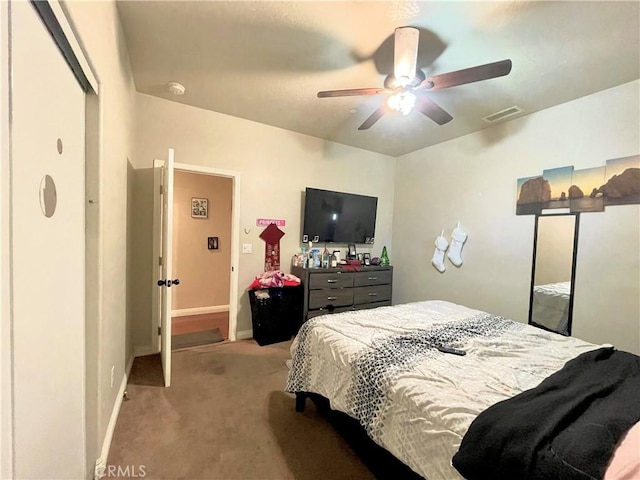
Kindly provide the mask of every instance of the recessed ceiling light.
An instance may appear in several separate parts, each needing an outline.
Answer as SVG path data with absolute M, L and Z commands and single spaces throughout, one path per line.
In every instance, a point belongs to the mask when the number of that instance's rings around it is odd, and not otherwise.
M 177 82 L 170 82 L 168 85 L 169 92 L 173 94 L 174 95 L 183 95 L 186 91 L 185 87 L 181 84 Z

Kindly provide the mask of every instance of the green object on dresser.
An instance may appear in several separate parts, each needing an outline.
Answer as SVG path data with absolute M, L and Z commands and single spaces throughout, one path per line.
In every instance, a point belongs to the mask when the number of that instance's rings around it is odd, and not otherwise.
M 390 265 L 390 261 L 388 256 L 386 246 L 384 246 L 382 252 L 380 259 L 380 263 L 378 263 L 382 266 L 386 266 Z

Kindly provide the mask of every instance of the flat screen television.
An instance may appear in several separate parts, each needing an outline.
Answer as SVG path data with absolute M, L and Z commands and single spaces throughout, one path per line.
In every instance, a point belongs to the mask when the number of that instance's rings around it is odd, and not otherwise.
M 366 196 L 311 188 L 306 188 L 303 223 L 302 242 L 312 241 L 322 243 L 339 243 L 370 244 L 374 243 L 377 206 L 377 197 Z

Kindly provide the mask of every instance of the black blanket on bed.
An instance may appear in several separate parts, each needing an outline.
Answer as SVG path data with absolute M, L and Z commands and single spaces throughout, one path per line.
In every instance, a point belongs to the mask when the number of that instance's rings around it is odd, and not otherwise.
M 468 480 L 492 479 L 581 480 L 602 478 L 616 445 L 624 434 L 640 419 L 640 357 L 610 348 L 601 348 L 581 355 L 570 361 L 559 371 L 547 378 L 537 387 L 494 405 L 483 412 L 473 421 L 451 463 Z

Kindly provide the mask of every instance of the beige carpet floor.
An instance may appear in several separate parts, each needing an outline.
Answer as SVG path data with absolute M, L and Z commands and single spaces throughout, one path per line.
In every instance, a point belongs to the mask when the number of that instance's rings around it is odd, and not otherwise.
M 290 341 L 261 347 L 251 339 L 193 348 L 173 353 L 172 387 L 162 388 L 162 372 L 159 356 L 138 357 L 134 362 L 127 391 L 129 399 L 123 402 L 112 442 L 108 466 L 120 467 L 120 472 L 140 472 L 142 466 L 147 479 L 208 479 L 233 480 L 238 479 L 277 480 L 352 479 L 365 480 L 376 478 L 341 436 L 308 399 L 305 412 L 295 413 L 294 396 L 283 391 L 288 371 L 285 362 L 289 357 Z

